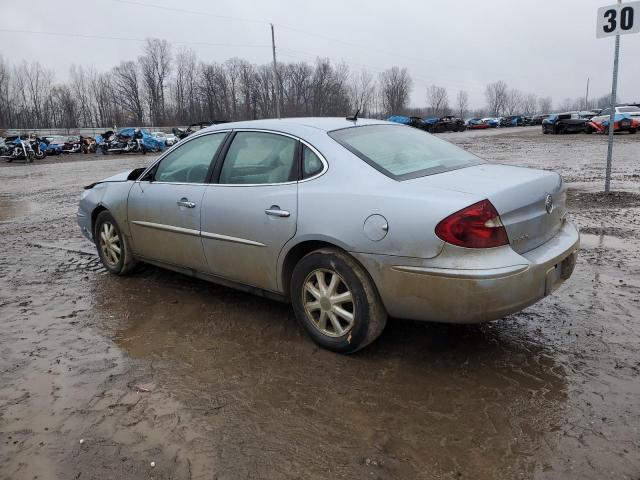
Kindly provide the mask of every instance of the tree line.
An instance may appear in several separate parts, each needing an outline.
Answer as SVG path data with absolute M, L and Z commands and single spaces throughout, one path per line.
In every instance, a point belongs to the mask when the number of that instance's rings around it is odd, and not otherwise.
M 0 129 L 72 128 L 135 125 L 172 126 L 201 121 L 258 119 L 276 117 L 276 88 L 278 93 L 282 117 L 303 116 L 343 116 L 360 110 L 360 116 L 381 118 L 391 114 L 403 114 L 424 116 L 453 114 L 463 117 L 470 116 L 547 113 L 552 110 L 551 98 L 540 98 L 533 94 L 525 94 L 501 81 L 487 85 L 485 91 L 486 108 L 470 111 L 468 93 L 460 90 L 451 104 L 445 87 L 434 85 L 427 88 L 424 108 L 408 108 L 414 83 L 407 69 L 395 65 L 375 76 L 367 71 L 351 71 L 346 63 L 333 63 L 328 59 L 319 57 L 313 65 L 306 62 L 278 63 L 275 80 L 271 63 L 258 65 L 239 58 L 233 58 L 221 63 L 200 61 L 192 50 L 182 48 L 175 51 L 165 39 L 147 39 L 140 56 L 135 60 L 124 61 L 104 73 L 78 64 L 71 67 L 68 81 L 56 83 L 53 71 L 43 67 L 39 62 L 8 64 L 0 55 Z

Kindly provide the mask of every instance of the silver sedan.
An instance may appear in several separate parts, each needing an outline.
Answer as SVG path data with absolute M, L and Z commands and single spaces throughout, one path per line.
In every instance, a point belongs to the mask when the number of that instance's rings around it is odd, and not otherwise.
M 104 268 L 117 275 L 127 274 L 140 261 L 291 303 L 299 322 L 319 345 L 338 352 L 354 352 L 376 339 L 383 330 L 388 316 L 437 322 L 468 323 L 494 320 L 522 309 L 548 295 L 573 273 L 580 234 L 567 217 L 566 188 L 558 173 L 489 163 L 455 146 L 414 128 L 379 121 L 332 118 L 306 118 L 229 123 L 209 127 L 177 144 L 147 167 L 126 172 L 85 187 L 79 205 L 78 222 L 85 235 L 95 243 Z

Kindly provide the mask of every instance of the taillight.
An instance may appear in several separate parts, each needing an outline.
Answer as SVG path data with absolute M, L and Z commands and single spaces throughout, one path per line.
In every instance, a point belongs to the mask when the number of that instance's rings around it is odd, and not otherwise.
M 502 223 L 498 213 L 489 200 L 486 199 L 454 213 L 440 222 L 436 227 L 435 232 L 438 237 L 446 242 L 459 246 L 469 248 L 489 248 L 507 245 L 509 241 L 506 230 Z

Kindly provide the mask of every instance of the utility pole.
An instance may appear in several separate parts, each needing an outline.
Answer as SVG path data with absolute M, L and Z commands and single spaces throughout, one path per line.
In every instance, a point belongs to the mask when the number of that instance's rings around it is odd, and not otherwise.
M 585 102 L 585 110 L 589 110 L 588 103 L 589 87 L 589 83 L 590 79 L 588 76 L 587 81 L 586 89 Z
M 282 118 L 281 117 L 280 106 L 280 97 L 278 76 L 277 71 L 276 52 L 274 36 L 274 28 L 273 24 L 270 24 L 271 30 L 272 49 L 273 59 L 273 76 L 274 88 L 276 107 L 276 114 L 278 119 Z
M 610 193 L 610 187 L 612 163 L 613 145 L 615 125 L 615 111 L 617 92 L 618 69 L 618 65 L 620 45 L 620 36 L 618 33 L 615 37 L 615 45 L 614 60 L 612 84 L 611 103 L 610 105 L 611 109 L 609 120 L 608 133 L 608 144 L 606 170 L 605 183 L 605 193 Z M 618 5 L 622 4 L 621 0 L 617 0 Z

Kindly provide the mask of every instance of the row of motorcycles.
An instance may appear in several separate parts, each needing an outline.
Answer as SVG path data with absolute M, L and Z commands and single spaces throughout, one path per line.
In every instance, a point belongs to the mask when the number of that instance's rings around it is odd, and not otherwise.
M 83 153 L 123 154 L 127 153 L 144 154 L 151 151 L 155 152 L 164 150 L 166 145 L 151 135 L 145 129 L 131 128 L 125 128 L 117 131 L 109 130 L 95 137 L 75 136 L 66 137 L 62 136 L 41 137 L 31 134 L 13 135 L 0 140 L 0 157 L 10 162 L 21 160 L 31 163 L 35 160 L 42 160 L 48 155 Z

